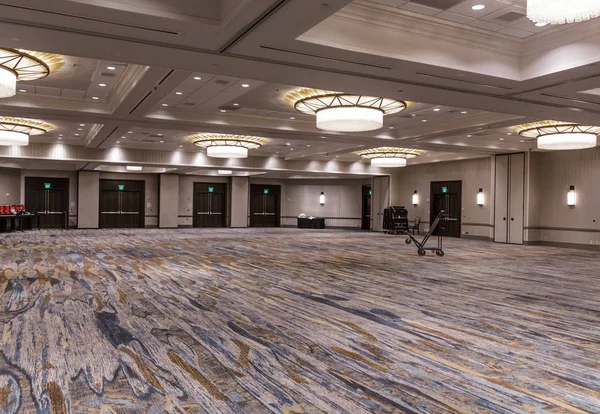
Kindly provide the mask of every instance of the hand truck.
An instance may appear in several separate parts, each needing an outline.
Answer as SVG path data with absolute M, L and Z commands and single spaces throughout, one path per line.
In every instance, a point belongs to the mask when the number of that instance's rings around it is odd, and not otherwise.
M 428 231 L 425 235 L 422 241 L 420 243 L 411 233 L 405 232 L 408 237 L 405 241 L 406 244 L 410 244 L 414 242 L 418 249 L 418 255 L 422 256 L 426 255 L 426 250 L 434 251 L 438 257 L 443 257 L 445 254 L 443 248 L 443 236 L 438 234 L 438 240 L 437 247 L 431 247 L 429 248 L 425 247 L 426 243 L 438 226 L 441 221 L 449 221 L 457 219 L 452 219 L 446 214 L 445 210 L 441 210 L 435 220 L 430 227 Z

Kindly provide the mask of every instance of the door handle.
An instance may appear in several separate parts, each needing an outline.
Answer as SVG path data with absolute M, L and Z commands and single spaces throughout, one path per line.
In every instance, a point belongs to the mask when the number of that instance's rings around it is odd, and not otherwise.
M 511 221 L 514 221 L 514 218 L 511 218 Z
M 506 217 L 503 217 L 503 221 L 506 221 Z

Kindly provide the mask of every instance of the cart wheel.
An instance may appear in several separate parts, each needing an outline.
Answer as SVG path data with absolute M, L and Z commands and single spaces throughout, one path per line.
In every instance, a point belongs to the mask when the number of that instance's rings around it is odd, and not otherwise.
M 423 256 L 425 256 L 426 255 L 426 251 L 422 249 L 419 249 L 418 251 L 418 255 Z
M 436 250 L 436 255 L 440 256 L 438 257 L 443 257 L 445 254 L 443 250 Z
M 408 237 L 405 241 L 406 244 L 408 245 L 412 243 L 411 239 L 409 238 Z

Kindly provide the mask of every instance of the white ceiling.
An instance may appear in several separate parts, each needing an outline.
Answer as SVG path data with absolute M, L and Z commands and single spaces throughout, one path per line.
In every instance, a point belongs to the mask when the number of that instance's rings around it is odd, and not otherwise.
M 163 153 L 205 153 L 190 143 L 189 136 L 204 132 L 242 134 L 266 137 L 268 142 L 260 149 L 251 151 L 252 163 L 270 166 L 268 159 L 278 159 L 277 170 L 296 170 L 305 161 L 333 162 L 365 165 L 354 152 L 383 145 L 422 149 L 424 154 L 410 163 L 436 162 L 535 149 L 535 144 L 512 133 L 512 125 L 542 119 L 594 123 L 600 112 L 600 29 L 596 21 L 567 27 L 537 28 L 522 16 L 506 22 L 506 13 L 524 13 L 524 1 L 476 0 L 426 0 L 422 1 L 370 0 L 287 1 L 255 0 L 206 2 L 201 8 L 186 0 L 174 2 L 163 0 L 118 2 L 106 0 L 27 0 L 27 9 L 19 0 L 6 0 L 0 4 L 1 30 L 12 35 L 3 46 L 64 54 L 66 66 L 43 80 L 18 84 L 24 92 L 0 102 L 0 115 L 41 119 L 58 127 L 48 135 L 32 138 L 32 145 L 57 144 L 81 147 L 76 160 L 65 159 L 65 164 L 76 165 L 82 160 L 90 161 L 86 168 L 109 168 L 112 160 L 101 155 L 116 148 L 157 155 L 145 163 L 155 168 L 176 168 L 176 155 L 161 164 L 154 161 Z M 405 111 L 385 118 L 383 130 L 353 134 L 332 133 L 316 129 L 314 116 L 298 113 L 285 99 L 287 93 L 302 86 L 396 98 L 412 102 Z M 484 3 L 487 7 L 478 13 L 470 9 L 473 3 Z

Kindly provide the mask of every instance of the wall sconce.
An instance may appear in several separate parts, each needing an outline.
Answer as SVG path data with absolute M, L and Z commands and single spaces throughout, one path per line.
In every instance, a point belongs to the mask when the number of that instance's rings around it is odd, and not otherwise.
M 320 196 L 319 197 L 319 202 L 321 206 L 325 205 L 325 196 L 324 192 L 321 192 Z
M 483 206 L 484 204 L 485 198 L 482 187 L 481 189 L 480 187 L 479 190 L 477 194 L 477 205 L 479 206 Z
M 419 197 L 417 191 L 418 190 L 415 190 L 413 195 L 412 196 L 412 204 L 415 206 L 417 206 L 419 201 Z
M 569 187 L 569 190 L 567 194 L 567 205 L 570 206 L 575 206 L 576 204 L 576 200 L 575 185 L 574 187 L 573 185 Z

